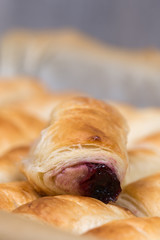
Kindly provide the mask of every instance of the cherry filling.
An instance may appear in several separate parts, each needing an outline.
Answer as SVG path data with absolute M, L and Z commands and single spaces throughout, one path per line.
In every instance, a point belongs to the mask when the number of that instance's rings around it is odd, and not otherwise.
M 83 193 L 84 196 L 87 196 L 98 199 L 104 202 L 105 203 L 107 203 L 111 201 L 115 202 L 117 198 L 121 191 L 121 188 L 119 180 L 117 178 L 116 174 L 108 167 L 104 164 L 94 163 L 85 163 L 85 164 L 88 168 L 88 173 L 86 177 L 80 183 L 80 189 Z

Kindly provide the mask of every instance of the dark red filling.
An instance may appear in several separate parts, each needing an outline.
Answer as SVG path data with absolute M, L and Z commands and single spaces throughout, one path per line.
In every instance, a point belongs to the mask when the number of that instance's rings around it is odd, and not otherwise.
M 119 180 L 117 178 L 116 174 L 108 167 L 104 164 L 94 163 L 85 163 L 88 168 L 88 174 L 86 178 L 81 182 L 80 183 L 80 189 L 83 193 L 84 196 L 87 196 L 98 199 L 106 203 L 111 202 L 109 201 L 115 202 L 117 198 L 121 191 L 121 188 Z

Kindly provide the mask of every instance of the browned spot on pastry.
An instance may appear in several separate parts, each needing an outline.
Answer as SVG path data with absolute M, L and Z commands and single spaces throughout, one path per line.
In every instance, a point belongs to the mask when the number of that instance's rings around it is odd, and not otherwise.
M 101 138 L 98 136 L 92 136 L 88 138 L 90 139 L 89 140 L 97 141 L 101 142 Z

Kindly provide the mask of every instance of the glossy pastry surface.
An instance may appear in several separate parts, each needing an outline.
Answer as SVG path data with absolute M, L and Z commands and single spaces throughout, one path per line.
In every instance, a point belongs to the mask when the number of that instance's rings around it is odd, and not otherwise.
M 116 107 L 125 118 L 126 119 L 130 129 L 128 137 L 128 147 L 129 149 L 133 147 L 136 143 L 136 142 L 153 134 L 153 135 L 160 131 L 160 109 L 158 108 L 136 108 L 133 106 L 121 103 L 111 102 L 112 105 Z
M 28 100 L 32 98 L 38 97 L 46 92 L 45 88 L 35 79 L 27 77 L 20 77 L 16 76 L 18 77 L 1 77 L 0 80 L 0 107 L 3 106 L 10 105 L 14 105 L 17 103 Z
M 21 146 L 26 146 L 26 145 L 31 143 L 37 138 L 40 133 L 40 131 L 47 125 L 44 122 L 26 113 L 22 110 L 21 111 L 15 110 L 11 108 L 3 108 L 1 109 L 0 110 L 0 147 L 1 145 L 0 154 L 1 156 L 11 149 Z
M 159 172 L 160 172 L 160 131 L 156 133 L 152 134 L 135 142 L 133 148 L 128 151 L 129 161 L 129 165 L 125 178 L 124 184 L 126 185 L 130 183 Z
M 0 183 L 16 181 L 23 180 L 25 178 L 20 169 L 21 167 L 21 160 L 25 157 L 26 157 L 29 151 L 29 146 L 19 147 L 11 150 L 2 156 L 0 158 Z
M 39 197 L 37 193 L 34 190 L 29 183 L 24 181 L 19 181 L 21 182 L 2 183 L 0 185 L 0 209 L 3 210 L 11 211 L 15 209 L 21 205 L 34 200 L 38 198 Z
M 160 218 L 160 173 L 147 177 L 141 179 L 126 186 L 123 190 L 123 191 L 119 197 L 118 202 L 118 204 L 130 210 L 137 216 L 159 216 Z
M 41 137 L 31 151 L 30 154 L 23 163 L 25 173 L 30 183 L 34 185 L 39 192 L 52 195 L 59 194 L 64 194 L 83 195 L 97 198 L 105 202 L 114 201 L 116 200 L 121 190 L 120 183 L 124 178 L 128 164 L 126 148 L 126 138 L 128 129 L 125 121 L 121 115 L 112 107 L 101 101 L 85 97 L 74 97 L 61 102 L 52 113 L 49 127 L 43 130 Z
M 97 228 L 91 230 L 84 235 L 88 236 L 92 236 L 96 239 L 117 240 L 158 240 L 160 235 L 160 218 L 158 217 L 154 217 L 152 218 L 134 218 L 118 220 L 108 223 Z
M 48 92 L 41 94 L 38 96 L 33 97 L 24 101 L 20 102 L 14 106 L 14 108 L 19 110 L 23 110 L 27 113 L 31 114 L 31 115 L 48 122 L 50 119 L 51 112 L 54 110 L 58 103 L 62 101 L 63 99 L 64 101 L 66 100 L 72 96 L 83 96 L 84 94 L 76 92 L 76 91 L 53 92 L 49 92 L 48 90 Z
M 30 203 L 24 205 L 13 211 L 16 213 L 34 216 L 40 220 L 43 220 L 54 226 L 74 233 L 81 234 L 93 228 L 101 225 L 110 221 L 117 219 L 121 219 L 133 217 L 133 215 L 128 211 L 124 209 L 114 205 L 109 204 L 105 205 L 105 204 L 95 199 L 86 197 L 78 196 L 64 195 L 59 196 L 53 196 L 40 198 Z

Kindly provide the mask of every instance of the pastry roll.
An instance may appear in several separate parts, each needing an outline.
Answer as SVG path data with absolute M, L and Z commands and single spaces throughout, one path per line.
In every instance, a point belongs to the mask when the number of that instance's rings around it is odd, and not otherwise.
M 128 164 L 126 148 L 126 138 L 128 129 L 125 121 L 121 115 L 112 107 L 101 101 L 85 97 L 74 97 L 61 102 L 52 113 L 49 127 L 44 130 L 38 142 L 37 142 L 27 158 L 23 162 L 24 173 L 25 173 L 29 181 L 39 192 L 50 195 L 67 194 L 88 196 L 99 199 L 106 203 L 110 201 L 115 201 L 121 191 L 121 183 L 124 178 Z
M 33 116 L 47 122 L 49 121 L 51 113 L 57 105 L 60 102 L 64 99 L 65 101 L 68 97 L 69 98 L 72 96 L 83 96 L 84 94 L 76 92 L 69 92 L 65 91 L 67 92 L 55 92 L 49 93 L 49 92 L 45 94 L 41 94 L 40 97 L 31 98 L 31 99 L 24 101 L 20 102 L 16 105 L 15 109 L 22 110 L 22 109 L 27 113 L 28 113 Z
M 139 111 L 131 121 L 129 122 L 128 123 L 131 130 L 128 139 L 129 147 L 132 147 L 136 141 L 144 137 L 146 137 L 159 131 L 160 133 L 160 109 L 158 108 L 145 108 L 141 110 L 139 110 Z
M 23 77 L 9 77 L 7 78 L 0 78 L 0 108 L 3 108 L 2 109 L 6 107 L 12 109 L 16 111 L 22 111 L 27 113 L 31 115 L 46 121 L 47 120 L 48 122 L 49 116 L 56 102 L 57 98 L 55 93 L 53 94 L 46 89 L 36 80 L 31 78 Z M 59 98 L 61 94 L 57 94 Z
M 1 183 L 0 186 L 0 209 L 3 210 L 11 211 L 24 204 L 32 201 L 38 198 L 39 197 L 38 195 L 31 186 L 28 182 L 26 182 L 22 181 L 22 182 Z
M 158 217 L 154 217 L 150 218 L 134 218 L 119 220 L 114 221 L 101 226 L 91 230 L 85 234 L 84 235 L 88 236 L 92 236 L 96 239 L 117 240 L 158 240 L 160 235 L 160 218 Z
M 24 158 L 28 154 L 29 150 L 29 146 L 19 147 L 11 150 L 2 156 L 0 158 L 0 183 L 16 181 L 22 180 L 24 179 L 24 175 L 21 173 L 20 168 L 21 164 L 20 163 L 23 157 Z
M 0 154 L 1 156 L 11 149 L 21 146 L 25 146 L 29 144 L 38 137 L 39 134 L 46 124 L 42 121 L 22 111 L 13 110 L 12 108 L 2 108 L 4 109 L 0 109 L 0 147 L 1 145 Z
M 158 133 L 153 134 L 138 141 L 134 144 L 134 147 L 128 151 L 129 161 L 129 165 L 125 178 L 124 184 L 126 185 L 130 183 L 140 179 L 141 178 L 160 172 L 160 132 L 156 132 Z
M 37 219 L 42 220 L 54 226 L 77 234 L 81 234 L 95 227 L 97 227 L 103 224 L 116 219 L 121 219 L 135 217 L 132 213 L 120 207 L 110 204 L 106 205 L 98 200 L 91 198 L 79 196 L 65 195 L 61 195 L 58 196 L 43 197 L 21 206 L 13 211 L 17 213 L 25 215 L 36 217 Z
M 37 97 L 38 98 L 42 95 L 47 93 L 46 89 L 39 83 L 35 79 L 31 78 L 23 77 L 14 77 L 2 78 L 1 76 L 0 81 L 0 107 L 2 106 L 11 105 L 15 106 L 14 105 L 20 102 L 25 101 L 29 99 Z
M 150 135 L 155 134 L 158 132 L 160 132 L 160 109 L 158 108 L 136 108 L 132 106 L 129 105 L 116 103 L 112 102 L 112 105 L 116 107 L 125 118 L 126 119 L 129 126 L 130 130 L 128 137 L 128 147 L 129 149 L 133 147 L 137 141 Z
M 153 175 L 139 180 L 130 184 L 125 187 L 119 197 L 118 202 L 119 205 L 129 209 L 131 211 L 137 216 L 141 217 L 146 216 L 159 216 L 160 218 L 160 173 Z
M 61 31 L 16 31 L 9 33 L 2 38 L 0 46 L 1 57 L 0 74 L 3 75 L 13 75 L 19 73 L 24 73 L 28 75 L 37 76 L 45 80 L 52 85 L 53 84 L 62 89 L 62 84 L 65 84 L 65 86 L 74 88 L 78 87 L 98 96 L 107 96 L 110 98 L 117 94 L 118 99 L 129 100 L 136 103 L 146 104 L 157 104 L 159 100 L 159 76 L 160 62 L 159 51 L 151 49 L 142 50 L 138 51 L 118 48 L 115 48 L 101 44 L 89 37 L 69 29 Z M 145 94 L 141 94 L 143 89 L 145 85 Z M 137 91 L 137 86 L 138 85 L 139 91 Z

